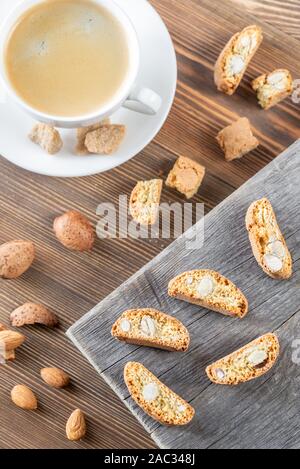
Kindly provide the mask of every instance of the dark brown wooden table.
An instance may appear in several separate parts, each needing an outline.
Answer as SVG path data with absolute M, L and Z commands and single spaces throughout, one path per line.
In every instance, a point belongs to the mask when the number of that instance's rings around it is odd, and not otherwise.
M 261 148 L 237 163 L 226 164 L 214 140 L 217 131 L 239 113 L 239 103 L 234 97 L 230 108 L 226 98 L 214 104 L 211 85 L 212 55 L 216 56 L 222 42 L 208 45 L 204 54 L 199 48 L 201 8 L 207 1 L 195 0 L 151 0 L 167 24 L 175 43 L 179 66 L 179 81 L 176 99 L 168 121 L 156 139 L 140 154 L 126 164 L 107 173 L 80 179 L 60 179 L 35 175 L 15 167 L 4 159 L 0 159 L 1 188 L 0 195 L 0 243 L 17 238 L 28 238 L 35 241 L 37 248 L 37 259 L 33 267 L 22 277 L 14 281 L 0 281 L 0 322 L 8 324 L 9 313 L 17 306 L 27 301 L 41 302 L 57 313 L 60 319 L 60 327 L 53 332 L 36 326 L 23 329 L 28 341 L 18 350 L 16 361 L 0 368 L 0 448 L 153 448 L 154 444 L 109 388 L 63 334 L 67 328 L 132 274 L 169 244 L 170 240 L 98 240 L 92 253 L 79 254 L 67 251 L 58 244 L 52 233 L 52 221 L 57 214 L 71 208 L 80 210 L 96 223 L 96 206 L 101 202 L 109 201 L 117 203 L 119 194 L 129 194 L 137 179 L 151 178 L 167 171 L 180 153 L 196 159 L 207 167 L 207 177 L 194 202 L 204 202 L 208 212 L 300 136 L 299 125 L 299 110 L 290 103 L 283 104 L 284 120 L 280 111 L 274 114 L 274 120 L 260 130 Z M 262 21 L 271 25 L 270 32 L 293 51 L 300 47 L 300 0 L 276 1 L 229 0 L 223 5 L 225 17 L 235 10 L 246 23 L 246 11 L 256 15 Z M 10 389 L 19 382 L 29 385 L 39 397 L 40 406 L 37 412 L 25 412 L 15 407 L 10 400 Z M 87 414 L 88 436 L 80 443 L 69 443 L 65 437 L 65 423 L 72 410 L 79 407 Z M 72 374 L 72 386 L 60 392 L 49 388 L 41 381 L 39 374 L 41 367 L 57 365 Z M 181 197 L 172 191 L 164 189 L 163 201 L 182 201 Z M 210 0 L 210 4 L 218 10 L 223 2 Z M 246 93 L 242 86 L 240 93 Z

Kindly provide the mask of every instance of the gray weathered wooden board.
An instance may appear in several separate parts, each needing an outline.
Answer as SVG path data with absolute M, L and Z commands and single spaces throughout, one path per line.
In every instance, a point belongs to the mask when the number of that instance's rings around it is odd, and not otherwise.
M 298 353 L 299 364 L 294 363 L 293 352 L 297 359 L 297 350 L 293 348 L 293 341 L 300 337 L 300 139 L 195 225 L 192 229 L 177 240 L 70 328 L 67 334 L 143 425 L 160 448 L 300 448 L 299 392 L 300 388 L 300 353 Z M 248 298 L 250 307 L 249 315 L 243 320 L 228 318 L 219 314 L 167 297 L 167 282 L 176 274 L 194 268 L 208 268 L 217 270 L 231 279 L 242 289 Z M 126 308 L 153 307 L 174 315 L 188 327 L 191 337 L 191 347 L 185 354 L 173 353 L 121 343 L 111 338 L 110 331 L 113 322 Z M 266 276 L 258 266 L 252 255 L 244 222 L 246 210 L 252 201 L 264 196 L 271 200 L 294 260 L 294 275 L 289 281 L 276 281 Z M 196 408 L 196 415 L 192 423 L 185 427 L 164 427 L 146 415 L 130 398 L 123 380 L 123 369 L 126 362 L 131 360 L 140 361 L 151 370 L 164 382 L 191 403 Z M 279 361 L 270 373 L 259 379 L 234 388 L 219 386 L 210 383 L 205 374 L 205 368 L 208 364 L 240 347 L 260 335 L 270 331 L 277 331 L 282 349 Z M 186 249 L 187 236 L 204 228 L 204 246 L 193 251 Z

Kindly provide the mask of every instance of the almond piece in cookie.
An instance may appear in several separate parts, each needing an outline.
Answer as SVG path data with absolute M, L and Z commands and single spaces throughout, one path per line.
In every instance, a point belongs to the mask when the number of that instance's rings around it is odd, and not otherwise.
M 69 211 L 55 219 L 53 227 L 58 240 L 68 249 L 79 251 L 88 251 L 92 249 L 95 241 L 95 235 L 93 227 L 87 218 L 79 212 L 72 210 L 74 211 Z
M 138 223 L 142 225 L 150 225 L 155 224 L 157 219 L 163 183 L 162 179 L 155 179 L 148 181 L 139 181 L 136 185 L 131 194 L 129 206 L 130 212 L 133 219 Z
M 103 125 L 97 129 L 91 132 L 87 133 L 85 140 L 85 145 L 89 153 L 109 155 L 117 151 L 125 136 L 126 128 L 124 125 L 117 125 L 114 124 L 110 125 Z
M 170 172 L 166 181 L 166 187 L 174 188 L 181 193 L 188 199 L 192 198 L 198 191 L 201 184 L 205 175 L 205 167 L 187 157 L 180 156 L 177 160 L 173 168 Z
M 21 306 L 17 308 L 11 313 L 10 318 L 11 323 L 15 327 L 21 327 L 25 325 L 29 325 L 38 324 L 44 325 L 48 327 L 55 327 L 58 323 L 57 317 L 44 306 L 40 304 L 30 303 L 26 303 Z
M 292 258 L 285 241 L 284 237 L 279 228 L 273 208 L 270 202 L 267 198 L 263 198 L 252 203 L 247 212 L 246 219 L 246 224 L 253 253 L 258 263 L 266 274 L 275 279 L 287 279 L 291 277 L 292 273 Z
M 247 27 L 240 32 L 236 34 L 231 38 L 222 51 L 215 65 L 214 78 L 218 90 L 230 95 L 234 94 L 240 83 L 249 64 L 259 47 L 263 39 L 262 29 L 255 25 Z
M 248 301 L 241 291 L 229 280 L 217 272 L 210 270 L 193 270 L 179 275 L 170 281 L 168 287 L 168 292 L 169 296 L 215 311 L 227 316 L 242 318 L 248 313 Z
M 52 155 L 58 153 L 61 149 L 63 145 L 63 142 L 59 133 L 55 128 L 49 125 L 41 123 L 37 123 L 33 128 L 29 136 L 30 140 L 35 143 L 41 146 L 47 153 Z
M 9 279 L 13 279 L 17 278 L 27 271 L 30 267 L 34 260 L 35 256 L 35 248 L 33 242 L 25 240 L 15 240 L 5 243 L 0 246 L 0 278 Z
M 269 333 L 257 339 L 231 354 L 219 360 L 213 364 L 207 367 L 206 372 L 210 380 L 214 383 L 224 385 L 237 385 L 260 377 L 269 371 L 274 365 L 279 355 L 280 348 L 277 336 L 275 334 Z
M 114 324 L 111 332 L 113 337 L 128 343 L 153 347 L 163 349 L 170 351 L 180 351 L 184 352 L 188 349 L 190 340 L 188 331 L 182 323 L 173 317 L 154 309 L 148 308 L 143 309 L 133 309 L 124 312 Z
M 93 125 L 86 127 L 78 128 L 77 131 L 77 142 L 75 150 L 76 155 L 85 155 L 89 154 L 89 152 L 86 147 L 85 145 L 85 141 L 87 134 L 98 129 L 104 125 L 110 125 L 110 119 L 106 119 L 102 121 Z
M 224 152 L 226 161 L 231 161 L 235 159 L 240 158 L 255 149 L 259 146 L 259 142 L 253 134 L 249 120 L 246 118 L 239 118 L 237 121 L 220 131 L 217 137 L 217 140 L 221 148 Z
M 145 367 L 141 364 L 136 362 L 128 362 L 124 369 L 124 379 L 131 396 L 138 405 L 149 415 L 154 419 L 165 425 L 187 425 L 192 419 L 195 412 L 192 406 L 176 394 L 160 381 Z
M 255 79 L 252 83 L 252 87 L 255 92 L 256 90 L 258 101 L 261 107 L 266 110 L 274 106 L 285 99 L 292 94 L 293 90 L 293 80 L 291 75 L 289 71 L 285 69 L 278 69 L 273 72 L 268 74 L 264 74 Z

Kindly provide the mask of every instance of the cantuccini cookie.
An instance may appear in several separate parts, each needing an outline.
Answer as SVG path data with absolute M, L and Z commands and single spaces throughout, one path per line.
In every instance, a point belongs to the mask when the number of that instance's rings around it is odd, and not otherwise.
M 220 131 L 217 137 L 218 142 L 225 155 L 225 159 L 228 161 L 231 161 L 235 159 L 240 158 L 253 150 L 259 146 L 259 141 L 253 134 L 249 120 L 246 118 L 239 118 L 238 120 Z
M 248 301 L 241 291 L 229 280 L 217 272 L 210 270 L 192 270 L 194 271 L 184 272 L 176 277 L 169 282 L 168 291 L 169 296 L 194 304 L 198 305 L 217 312 L 227 316 L 242 318 L 248 313 Z
M 174 166 L 170 172 L 166 181 L 166 186 L 170 187 L 175 189 L 184 195 L 188 199 L 192 198 L 198 191 L 201 184 L 205 175 L 205 167 L 198 163 L 188 157 L 180 156 L 177 160 Z
M 129 206 L 130 212 L 133 219 L 138 223 L 142 225 L 150 225 L 155 224 L 157 219 L 163 183 L 162 179 L 155 179 L 148 181 L 139 181 L 134 188 L 131 194 Z
M 231 354 L 219 360 L 213 364 L 207 367 L 206 372 L 208 377 L 213 383 L 225 385 L 237 385 L 252 380 L 261 376 L 268 372 L 274 365 L 279 355 L 280 348 L 278 339 L 275 334 L 269 333 L 257 339 Z
M 184 352 L 188 349 L 190 340 L 188 331 L 184 325 L 175 318 L 171 316 L 154 309 L 148 308 L 143 309 L 134 309 L 126 311 L 122 314 L 114 324 L 111 332 L 113 337 L 131 344 L 143 345 L 173 351 L 180 351 Z
M 124 379 L 131 396 L 138 405 L 150 416 L 162 424 L 179 426 L 188 424 L 194 416 L 195 410 L 186 401 L 176 394 L 165 385 L 145 367 L 141 364 L 136 362 L 128 362 L 124 369 Z
M 277 69 L 271 73 L 262 75 L 257 78 L 252 82 L 252 86 L 253 90 L 257 93 L 257 98 L 259 103 L 262 108 L 266 110 L 274 106 L 292 94 L 293 90 L 293 80 L 291 74 L 288 70 L 284 69 Z
M 231 38 L 222 51 L 215 65 L 214 77 L 218 90 L 230 95 L 234 94 L 240 83 L 249 64 L 259 47 L 263 39 L 262 29 L 255 25 L 247 27 L 240 32 L 236 34 Z
M 262 268 L 266 274 L 275 279 L 287 279 L 291 277 L 292 273 L 292 258 L 284 238 L 279 228 L 273 208 L 270 202 L 267 198 L 263 198 L 252 203 L 247 212 L 246 219 L 246 224 L 253 253 L 258 263 Z

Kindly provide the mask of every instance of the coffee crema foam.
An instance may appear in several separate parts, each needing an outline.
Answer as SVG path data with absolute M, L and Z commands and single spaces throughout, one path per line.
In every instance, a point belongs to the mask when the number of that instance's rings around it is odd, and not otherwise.
M 36 110 L 56 116 L 71 117 L 82 116 L 93 113 L 112 99 L 120 88 L 128 72 L 129 64 L 129 54 L 126 34 L 118 20 L 105 8 L 89 0 L 47 0 L 30 9 L 21 17 L 11 31 L 6 45 L 5 54 L 6 73 L 12 86 L 21 99 Z

